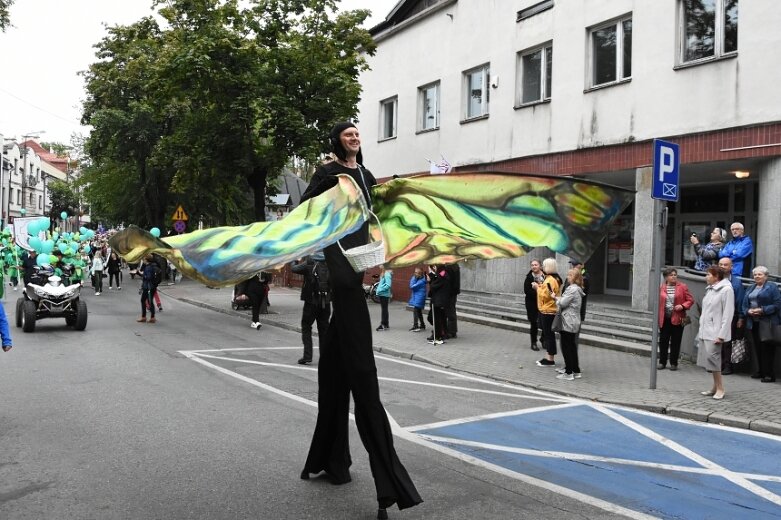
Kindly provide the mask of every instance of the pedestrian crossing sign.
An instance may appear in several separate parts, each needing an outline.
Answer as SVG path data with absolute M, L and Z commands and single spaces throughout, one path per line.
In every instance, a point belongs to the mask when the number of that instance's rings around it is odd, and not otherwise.
M 187 221 L 188 217 L 183 208 L 180 204 L 174 213 L 172 217 L 172 220 L 177 221 Z

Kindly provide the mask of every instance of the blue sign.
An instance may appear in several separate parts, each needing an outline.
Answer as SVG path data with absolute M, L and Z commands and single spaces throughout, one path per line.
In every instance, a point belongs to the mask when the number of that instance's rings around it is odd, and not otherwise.
M 661 140 L 655 139 L 653 142 L 653 171 L 652 198 L 668 201 L 678 201 L 679 197 L 679 168 L 680 160 L 679 145 Z

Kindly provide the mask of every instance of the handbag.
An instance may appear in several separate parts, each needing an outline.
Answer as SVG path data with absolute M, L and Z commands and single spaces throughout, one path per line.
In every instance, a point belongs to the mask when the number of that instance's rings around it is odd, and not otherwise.
M 739 339 L 732 340 L 732 349 L 730 359 L 731 364 L 739 364 L 744 362 L 748 360 L 748 350 L 746 344 L 746 340 L 743 338 Z
M 686 326 L 690 324 L 691 324 L 692 320 L 690 316 L 689 315 L 685 315 L 687 316 L 684 316 L 681 322 L 681 325 L 685 327 Z
M 551 326 L 551 330 L 554 332 L 562 332 L 563 330 L 563 321 L 562 317 L 561 312 L 557 312 L 554 317 Z
M 768 320 L 759 320 L 759 334 L 760 342 L 772 342 L 777 345 L 781 344 L 781 324 L 775 324 Z

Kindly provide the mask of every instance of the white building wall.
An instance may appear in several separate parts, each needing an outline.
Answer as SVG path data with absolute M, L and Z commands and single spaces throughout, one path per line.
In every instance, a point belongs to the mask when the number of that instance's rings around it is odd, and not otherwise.
M 460 0 L 385 38 L 379 33 L 377 55 L 368 58 L 371 68 L 360 77 L 363 91 L 359 118 L 366 164 L 379 177 L 429 170 L 425 158 L 438 159 L 441 152 L 453 165 L 466 165 L 631 141 L 781 120 L 776 86 L 781 84 L 781 32 L 781 11 L 776 0 L 755 0 L 740 2 L 739 25 L 739 48 L 737 57 L 675 70 L 678 39 L 678 2 L 671 0 L 557 0 L 554 8 L 517 24 L 516 12 L 538 1 L 509 2 L 505 0 Z M 633 21 L 632 81 L 587 92 L 588 50 L 586 28 L 631 12 Z M 553 40 L 553 81 L 551 102 L 514 110 L 516 91 L 516 52 Z M 498 87 L 490 89 L 490 118 L 461 124 L 463 99 L 462 71 L 489 62 Z M 416 135 L 417 87 L 441 80 L 440 129 Z M 397 138 L 378 143 L 380 100 L 398 95 Z

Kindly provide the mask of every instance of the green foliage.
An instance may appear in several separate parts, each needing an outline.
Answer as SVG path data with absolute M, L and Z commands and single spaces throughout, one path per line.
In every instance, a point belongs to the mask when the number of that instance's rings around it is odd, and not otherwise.
M 71 147 L 62 143 L 56 142 L 41 142 L 40 146 L 48 151 L 52 151 L 59 157 L 64 157 L 68 156 L 69 151 Z
M 164 228 L 176 204 L 184 204 L 210 222 L 234 224 L 263 219 L 267 184 L 294 157 L 313 162 L 326 148 L 326 133 L 334 122 L 354 116 L 360 93 L 357 76 L 366 66 L 364 52 L 373 52 L 373 41 L 360 26 L 369 12 L 356 11 L 335 15 L 335 0 L 156 0 L 154 4 L 165 23 L 163 29 L 151 16 L 128 26 L 112 27 L 97 46 L 97 60 L 84 75 L 88 94 L 82 121 L 94 128 L 83 149 L 90 163 L 83 175 L 85 194 L 94 211 L 110 220 Z
M 0 31 L 3 32 L 10 26 L 9 10 L 10 6 L 14 3 L 14 0 L 0 0 Z
M 55 179 L 49 181 L 47 184 L 48 195 L 52 203 L 52 208 L 50 216 L 57 218 L 64 211 L 71 215 L 77 214 L 79 209 L 79 193 L 69 184 L 60 180 Z

